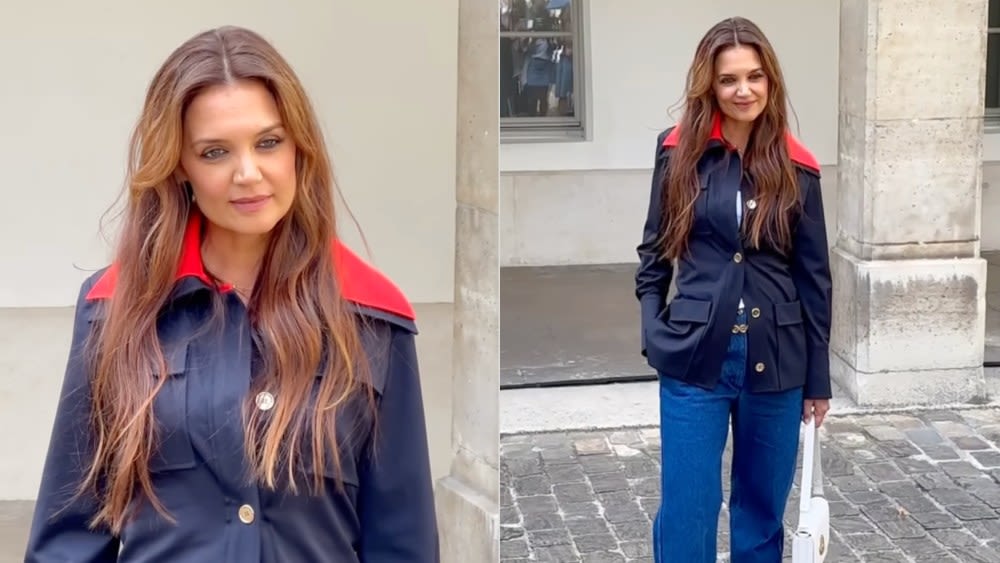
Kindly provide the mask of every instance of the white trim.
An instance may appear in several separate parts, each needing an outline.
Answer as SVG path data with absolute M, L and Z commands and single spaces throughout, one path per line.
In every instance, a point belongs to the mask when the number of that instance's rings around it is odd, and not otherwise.
M 984 163 L 991 163 L 1000 162 L 1000 126 L 987 126 L 984 132 L 983 141 L 983 146 L 982 159 Z

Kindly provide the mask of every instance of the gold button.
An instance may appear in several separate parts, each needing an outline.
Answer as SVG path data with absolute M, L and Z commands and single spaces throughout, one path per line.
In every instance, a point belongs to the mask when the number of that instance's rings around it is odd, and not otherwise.
M 761 313 L 760 309 L 755 307 L 751 309 L 751 316 L 754 318 L 759 318 Z
M 744 256 L 740 253 L 738 251 L 734 256 L 734 258 L 733 258 L 736 263 L 740 263 L 742 261 L 743 257 Z
M 765 364 L 761 362 L 758 362 L 755 366 L 755 370 L 759 373 L 763 372 L 765 369 Z
M 257 406 L 261 411 L 265 411 L 269 410 L 273 407 L 275 403 L 274 396 L 268 392 L 264 391 L 257 394 L 255 401 Z
M 750 198 L 747 202 L 747 207 L 751 210 L 755 209 L 757 205 L 755 200 Z
M 242 505 L 239 509 L 238 513 L 240 521 L 245 524 L 249 524 L 253 523 L 255 516 L 253 508 L 249 505 Z

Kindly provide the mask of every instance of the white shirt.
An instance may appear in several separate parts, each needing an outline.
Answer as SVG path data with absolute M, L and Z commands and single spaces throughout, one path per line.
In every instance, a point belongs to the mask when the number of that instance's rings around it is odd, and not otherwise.
M 738 226 L 742 223 L 742 193 L 738 189 L 737 194 L 737 222 Z M 744 302 L 741 296 L 739 304 L 739 309 L 744 309 Z

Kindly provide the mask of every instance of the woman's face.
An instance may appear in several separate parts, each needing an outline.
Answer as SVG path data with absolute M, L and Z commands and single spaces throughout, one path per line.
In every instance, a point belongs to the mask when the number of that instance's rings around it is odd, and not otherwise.
M 264 86 L 256 82 L 244 81 L 236 84 L 211 87 L 193 99 L 184 117 L 184 144 L 181 154 L 180 175 L 191 183 L 196 204 L 213 228 L 238 236 L 258 236 L 268 234 L 291 207 L 296 193 L 296 147 L 284 127 L 274 98 Z
M 737 122 L 753 122 L 767 107 L 769 81 L 763 69 L 756 50 L 747 46 L 736 46 L 723 50 L 717 57 L 715 63 L 715 77 L 713 89 L 718 104 L 724 116 Z

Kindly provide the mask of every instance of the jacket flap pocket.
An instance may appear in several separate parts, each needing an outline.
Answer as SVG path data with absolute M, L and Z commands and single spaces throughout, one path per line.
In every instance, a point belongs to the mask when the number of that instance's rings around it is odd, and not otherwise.
M 668 320 L 673 321 L 687 322 L 704 324 L 708 322 L 710 317 L 712 303 L 709 301 L 704 301 L 682 298 L 676 298 L 669 304 L 669 313 Z
M 325 476 L 334 481 L 339 481 L 347 485 L 358 487 L 360 484 L 357 465 L 353 458 L 346 456 L 341 456 L 339 471 L 331 459 L 326 463 L 325 472 Z
M 324 457 L 321 474 L 332 484 L 338 482 L 357 487 L 360 483 L 356 457 L 352 455 L 351 448 L 343 436 L 338 436 L 339 446 L 339 468 L 332 454 L 328 452 Z M 317 473 L 317 468 L 311 454 L 304 454 L 302 465 L 307 482 L 311 485 L 311 480 Z
M 710 176 L 708 172 L 702 172 L 698 174 L 699 187 L 703 190 L 708 189 Z
M 785 326 L 798 324 L 802 324 L 802 316 L 801 305 L 799 301 L 780 303 L 774 305 L 775 315 L 775 321 L 778 326 Z
M 165 357 L 167 365 L 167 373 L 170 375 L 178 375 L 185 372 L 187 364 L 187 360 L 188 344 L 174 344 L 167 350 L 165 350 Z
M 187 343 L 168 343 L 163 345 L 162 349 L 166 366 L 166 373 L 162 374 L 158 373 L 158 369 L 154 369 L 154 376 L 159 377 L 160 375 L 177 376 L 184 374 L 187 366 L 187 357 L 188 347 Z
M 149 461 L 150 472 L 163 473 L 196 467 L 196 460 L 190 435 L 187 417 L 188 409 L 188 379 L 182 376 L 186 370 L 188 344 L 184 343 L 166 343 L 163 348 L 166 371 L 165 375 L 154 372 L 154 377 L 166 379 L 163 384 L 153 403 L 153 411 L 157 426 L 157 442 Z
M 389 375 L 388 371 L 390 367 L 389 358 L 393 356 L 392 345 L 392 329 L 385 323 L 366 324 L 362 322 L 359 326 L 362 353 L 358 363 L 366 362 L 360 365 L 355 364 L 355 369 L 365 368 L 358 373 L 364 376 L 363 383 L 371 386 L 379 396 L 383 393 Z M 320 359 L 320 363 L 316 371 L 316 384 L 321 385 L 327 371 L 329 358 L 328 354 L 329 350 L 325 350 Z

